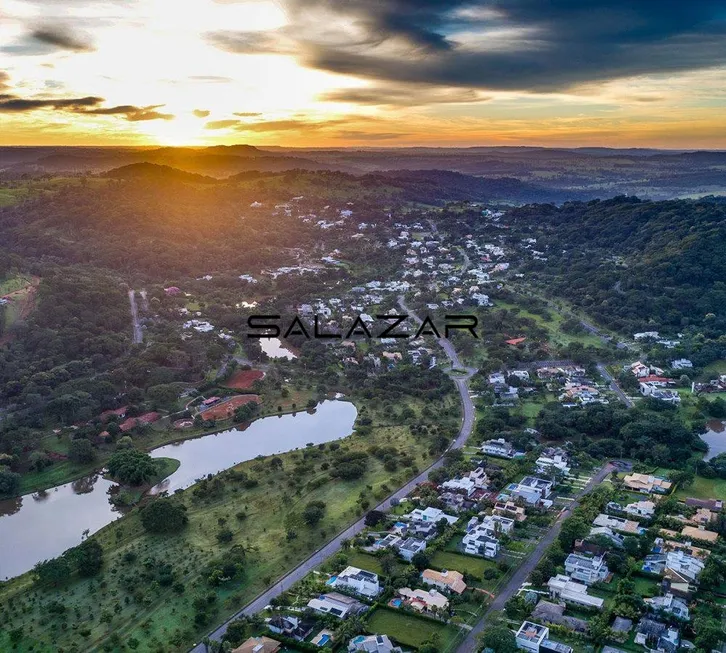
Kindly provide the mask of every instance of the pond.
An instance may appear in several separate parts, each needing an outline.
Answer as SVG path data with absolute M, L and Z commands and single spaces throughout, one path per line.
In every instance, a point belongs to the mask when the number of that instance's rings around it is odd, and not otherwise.
M 81 542 L 83 531 L 93 533 L 123 515 L 109 502 L 109 495 L 119 487 L 98 473 L 38 493 L 0 502 L 0 580 L 14 577 L 30 570 L 37 562 L 55 557 Z M 319 444 L 344 438 L 351 434 L 357 413 L 355 406 L 349 402 L 329 400 L 318 405 L 314 411 L 261 418 L 245 428 L 236 428 L 164 446 L 150 452 L 151 457 L 171 457 L 180 461 L 180 466 L 173 474 L 151 490 L 155 493 L 188 487 L 207 474 L 214 474 L 244 461 L 305 447 L 308 443 Z
M 707 461 L 722 453 L 726 453 L 726 422 L 719 420 L 709 420 L 707 424 L 708 431 L 700 436 L 708 445 L 709 449 L 704 459 Z
M 290 360 L 297 358 L 294 352 L 284 346 L 279 338 L 261 338 L 259 340 L 262 351 L 266 353 L 269 358 L 276 359 L 284 358 Z

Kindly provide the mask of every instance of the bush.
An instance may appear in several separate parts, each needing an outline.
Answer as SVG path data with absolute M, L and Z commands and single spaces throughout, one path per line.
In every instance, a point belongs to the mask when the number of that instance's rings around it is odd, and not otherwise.
M 140 516 L 142 524 L 147 531 L 153 533 L 175 533 L 184 529 L 188 523 L 188 519 L 185 506 L 167 498 L 158 498 L 142 510 Z

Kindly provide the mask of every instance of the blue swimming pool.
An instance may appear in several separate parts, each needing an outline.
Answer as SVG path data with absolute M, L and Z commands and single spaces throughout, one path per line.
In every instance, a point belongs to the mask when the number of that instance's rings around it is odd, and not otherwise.
M 328 634 L 324 634 L 320 639 L 318 643 L 318 646 L 322 647 L 326 645 L 330 640 L 330 636 Z
M 327 582 L 326 580 L 326 585 L 330 585 L 331 586 L 336 582 L 337 578 L 337 576 L 332 576 Z
M 399 608 L 402 604 L 403 603 L 401 599 L 394 599 L 391 601 L 391 605 L 397 608 Z

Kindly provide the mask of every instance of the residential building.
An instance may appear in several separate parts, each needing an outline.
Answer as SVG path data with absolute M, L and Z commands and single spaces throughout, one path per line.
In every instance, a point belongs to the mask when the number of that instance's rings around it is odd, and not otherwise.
M 548 587 L 552 598 L 590 608 L 601 609 L 604 603 L 604 599 L 589 595 L 587 585 L 573 580 L 567 575 L 559 574 L 550 578 L 548 582 Z
M 657 493 L 658 494 L 665 494 L 669 492 L 672 486 L 672 483 L 663 478 L 645 474 L 633 473 L 623 477 L 623 483 L 628 489 L 645 494 Z
M 438 497 L 446 507 L 448 509 L 458 513 L 468 508 L 467 505 L 472 505 L 472 502 L 468 501 L 464 495 L 454 492 L 444 492 Z
M 424 584 L 433 586 L 445 591 L 460 594 L 466 590 L 466 585 L 463 580 L 463 576 L 460 572 L 453 570 L 447 570 L 439 571 L 427 569 L 422 572 L 421 577 Z
M 457 522 L 459 518 L 445 513 L 439 509 L 431 507 L 427 507 L 426 509 L 416 509 L 406 515 L 409 520 L 413 521 L 437 524 L 443 519 L 447 521 L 449 524 L 453 524 Z
M 525 508 L 511 501 L 505 501 L 503 502 L 497 502 L 492 510 L 493 514 L 504 516 L 514 519 L 517 522 L 523 522 L 527 519 Z
M 410 563 L 415 554 L 426 549 L 426 541 L 417 538 L 409 537 L 398 544 L 398 551 L 401 556 Z
M 315 624 L 304 620 L 299 617 L 290 615 L 275 615 L 267 621 L 267 627 L 271 632 L 283 635 L 287 637 L 301 641 L 305 640 L 310 634 Z
M 535 505 L 546 498 L 551 494 L 554 484 L 552 481 L 530 476 L 526 476 L 519 483 L 510 487 L 512 495 L 520 498 L 530 505 Z
M 631 515 L 646 518 L 652 518 L 655 511 L 655 503 L 648 500 L 637 501 L 639 502 L 630 503 L 623 508 L 624 512 Z
M 609 571 L 603 556 L 587 556 L 575 553 L 571 553 L 567 558 L 565 562 L 565 567 L 566 571 L 573 579 L 581 581 L 588 585 L 604 580 L 609 575 Z
M 609 527 L 592 527 L 587 538 L 602 537 L 607 538 L 612 544 L 620 548 L 624 547 L 624 537 L 614 531 Z
M 684 370 L 693 368 L 693 364 L 691 360 L 683 358 L 681 359 L 676 359 L 671 362 L 671 368 L 674 370 Z
M 542 599 L 537 604 L 535 608 L 531 613 L 529 619 L 535 623 L 540 623 L 548 625 L 560 625 L 572 631 L 584 634 L 588 632 L 588 626 L 587 622 L 581 619 L 567 615 L 565 615 L 566 605 L 559 603 L 555 603 Z
M 488 487 L 489 479 L 483 467 L 479 467 L 459 478 L 451 479 L 441 484 L 441 487 L 445 490 L 461 493 L 469 497 L 474 494 L 477 490 L 486 490 Z
M 680 642 L 680 636 L 677 629 L 671 628 L 660 622 L 651 619 L 643 618 L 638 624 L 637 631 L 634 641 L 637 644 L 658 652 L 667 653 L 675 653 L 678 649 Z
M 686 538 L 693 539 L 712 544 L 716 543 L 718 537 L 718 533 L 707 530 L 702 527 L 686 526 L 681 530 L 681 535 Z
M 232 649 L 231 653 L 275 653 L 281 649 L 282 644 L 276 640 L 263 636 L 258 637 L 251 637 L 244 642 L 239 647 Z
M 645 382 L 641 381 L 639 385 L 641 394 L 650 398 L 673 404 L 680 404 L 681 400 L 680 394 L 673 390 L 664 389 L 654 382 Z
M 537 653 L 541 651 L 545 652 L 562 653 L 572 653 L 573 649 L 571 647 L 549 639 L 549 628 L 529 621 L 524 621 L 517 632 L 515 638 L 516 644 L 519 649 L 530 651 Z
M 338 589 L 344 589 L 361 595 L 370 598 L 374 597 L 381 593 L 382 589 L 379 583 L 378 575 L 372 572 L 360 569 L 353 566 L 349 566 L 339 574 L 334 577 L 330 585 Z
M 647 530 L 640 526 L 638 522 L 631 520 L 627 520 L 602 513 L 597 516 L 593 522 L 593 525 L 600 527 L 606 527 L 619 532 L 629 535 L 642 535 Z
M 664 612 L 683 620 L 689 620 L 689 609 L 687 604 L 683 599 L 675 597 L 671 592 L 663 596 L 644 599 L 651 609 L 656 612 Z
M 429 614 L 439 614 L 446 611 L 449 605 L 449 600 L 442 594 L 433 588 L 428 590 L 414 589 L 406 587 L 397 590 L 397 594 L 404 600 L 404 603 L 416 611 Z
M 344 620 L 350 615 L 356 615 L 366 610 L 367 606 L 355 599 L 345 595 L 335 592 L 324 594 L 309 601 L 307 606 L 313 610 L 322 614 L 330 614 Z
M 464 548 L 464 552 L 470 555 L 482 556 L 486 558 L 494 558 L 498 555 L 500 547 L 496 532 L 488 525 L 478 524 L 463 537 L 462 543 Z
M 369 636 L 359 635 L 350 640 L 347 650 L 351 653 L 359 651 L 366 653 L 402 653 L 402 649 L 393 645 L 393 644 L 387 635 L 371 635 Z
M 558 470 L 567 475 L 569 475 L 571 468 L 569 464 L 569 456 L 567 452 L 560 448 L 546 448 L 536 461 L 536 472 L 542 474 L 552 474 L 554 470 Z
M 488 440 L 481 447 L 482 453 L 495 457 L 508 459 L 512 459 L 525 456 L 525 453 L 520 451 L 516 451 L 512 444 L 502 438 Z

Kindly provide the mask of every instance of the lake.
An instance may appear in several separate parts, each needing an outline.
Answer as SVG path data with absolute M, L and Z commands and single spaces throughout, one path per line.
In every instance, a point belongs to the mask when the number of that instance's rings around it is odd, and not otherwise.
M 37 562 L 55 557 L 79 543 L 85 530 L 92 534 L 123 515 L 109 501 L 109 492 L 117 491 L 117 485 L 101 476 L 100 472 L 38 493 L 0 502 L 0 580 L 11 578 L 30 570 Z M 236 428 L 160 447 L 150 452 L 151 457 L 171 457 L 180 461 L 180 466 L 173 474 L 151 490 L 155 493 L 188 487 L 207 474 L 215 474 L 236 464 L 262 456 L 282 453 L 304 447 L 309 443 L 318 444 L 341 439 L 351 434 L 357 413 L 355 406 L 351 402 L 328 400 L 319 404 L 314 411 L 260 418 L 241 430 Z
M 708 445 L 708 452 L 704 458 L 707 461 L 722 453 L 726 453 L 726 422 L 718 420 L 708 420 L 707 425 L 708 431 L 700 436 Z

